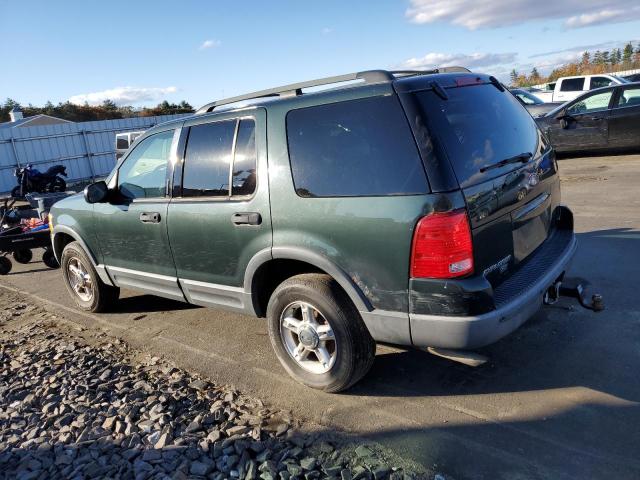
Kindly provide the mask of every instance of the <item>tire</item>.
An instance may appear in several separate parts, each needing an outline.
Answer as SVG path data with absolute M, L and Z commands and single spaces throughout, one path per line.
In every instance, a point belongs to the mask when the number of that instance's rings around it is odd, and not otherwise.
M 33 252 L 29 249 L 21 249 L 13 252 L 13 257 L 16 262 L 23 264 L 27 264 L 31 261 L 33 257 Z
M 66 181 L 58 177 L 56 177 L 52 182 L 49 188 L 50 192 L 65 192 L 66 190 Z
M 11 271 L 12 267 L 12 262 L 6 257 L 1 255 L 0 260 L 0 275 L 6 275 Z
M 337 282 L 328 275 L 320 274 L 302 274 L 290 278 L 279 285 L 270 297 L 267 309 L 268 328 L 272 345 L 278 358 L 288 373 L 297 381 L 313 388 L 329 392 L 338 392 L 349 388 L 361 379 L 370 369 L 374 361 L 376 346 L 356 308 Z M 304 348 L 299 360 L 294 359 L 295 352 L 304 345 L 309 348 Z M 305 320 L 305 309 L 312 312 L 311 317 L 315 319 L 311 322 Z M 325 336 L 327 340 L 320 340 L 319 334 Z M 317 326 L 309 327 L 313 322 Z M 291 319 L 283 322 L 283 318 Z M 315 346 L 314 350 L 308 349 Z
M 56 269 L 60 267 L 60 265 L 56 259 L 54 254 L 52 250 L 48 249 L 46 249 L 43 254 L 42 256 L 42 260 L 48 268 Z
M 78 307 L 83 310 L 96 313 L 108 311 L 119 298 L 119 288 L 107 285 L 101 281 L 90 259 L 78 242 L 72 242 L 65 246 L 61 256 L 61 266 L 66 287 Z

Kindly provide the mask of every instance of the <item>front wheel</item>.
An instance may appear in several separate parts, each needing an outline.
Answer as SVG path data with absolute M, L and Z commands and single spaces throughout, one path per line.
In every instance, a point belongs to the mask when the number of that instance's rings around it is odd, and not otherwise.
M 348 388 L 360 380 L 371 368 L 375 355 L 375 344 L 354 305 L 336 281 L 326 274 L 302 274 L 290 278 L 278 286 L 270 298 L 267 313 L 270 339 L 277 356 L 284 367 L 293 378 L 310 387 L 330 392 L 338 392 Z
M 93 312 L 102 312 L 108 310 L 119 298 L 119 289 L 105 284 L 99 277 L 91 261 L 78 242 L 72 242 L 65 246 L 61 256 L 61 265 L 66 287 L 78 307 L 83 310 Z

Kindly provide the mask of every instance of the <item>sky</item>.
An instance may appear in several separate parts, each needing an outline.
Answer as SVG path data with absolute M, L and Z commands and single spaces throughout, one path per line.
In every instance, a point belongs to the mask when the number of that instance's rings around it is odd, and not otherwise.
M 512 68 L 528 73 L 534 65 L 545 74 L 554 66 L 579 57 L 582 51 L 622 46 L 628 41 L 640 42 L 640 2 L 636 0 L 368 0 L 277 1 L 243 0 L 68 1 L 0 0 L 0 58 L 4 67 L 0 73 L 0 102 L 9 97 L 25 105 L 43 105 L 46 101 L 96 104 L 108 98 L 119 104 L 150 106 L 165 100 L 176 103 L 184 99 L 196 107 L 216 99 L 303 80 L 370 69 L 424 68 L 457 64 L 507 80 Z

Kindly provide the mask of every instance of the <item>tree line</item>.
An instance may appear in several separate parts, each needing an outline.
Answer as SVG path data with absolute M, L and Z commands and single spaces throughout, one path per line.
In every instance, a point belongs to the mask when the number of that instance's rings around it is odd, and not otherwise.
M 554 81 L 561 77 L 568 76 L 595 74 L 600 74 L 616 70 L 621 71 L 640 68 L 640 44 L 634 49 L 633 43 L 629 42 L 623 47 L 604 51 L 597 50 L 594 52 L 587 51 L 583 52 L 580 60 L 562 65 L 556 68 L 547 76 L 541 75 L 535 66 L 528 75 L 518 72 L 515 68 L 510 75 L 511 85 L 520 87 L 540 84 Z
M 44 114 L 75 122 L 117 119 L 133 117 L 143 117 L 187 113 L 194 113 L 194 108 L 184 100 L 178 104 L 165 101 L 154 107 L 135 108 L 131 106 L 119 106 L 110 100 L 106 100 L 100 105 L 91 105 L 87 103 L 79 105 L 68 102 L 61 102 L 55 105 L 48 101 L 42 108 L 33 105 L 23 106 L 9 98 L 0 106 L 0 122 L 10 121 L 9 113 L 13 107 L 18 106 L 22 109 L 24 118 L 40 114 Z

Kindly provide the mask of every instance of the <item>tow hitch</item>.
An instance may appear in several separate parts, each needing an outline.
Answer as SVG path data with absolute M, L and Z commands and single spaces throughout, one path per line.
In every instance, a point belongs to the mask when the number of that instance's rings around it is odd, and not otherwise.
M 544 303 L 547 305 L 551 305 L 557 302 L 560 296 L 578 299 L 577 300 L 581 306 L 592 311 L 597 312 L 604 310 L 604 302 L 601 294 L 592 294 L 590 303 L 584 296 L 584 286 L 580 283 L 574 286 L 569 286 L 563 285 L 561 281 L 557 281 L 546 291 L 544 298 Z

